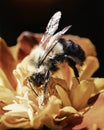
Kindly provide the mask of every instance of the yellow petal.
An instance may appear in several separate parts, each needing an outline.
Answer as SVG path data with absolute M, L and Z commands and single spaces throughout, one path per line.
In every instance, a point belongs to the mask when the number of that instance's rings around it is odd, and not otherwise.
M 92 94 L 90 95 L 93 96 L 94 96 L 100 93 L 104 92 L 104 78 L 95 77 L 91 77 L 89 80 L 94 83 L 95 87 L 94 85 L 94 90 Z
M 69 116 L 70 114 L 74 114 L 79 112 L 71 106 L 65 106 L 67 107 L 62 107 L 64 108 L 60 109 L 58 115 L 57 113 L 57 117 L 60 117 L 58 118 L 65 116 Z
M 29 119 L 28 119 L 26 114 L 23 112 L 19 113 L 15 113 L 11 112 L 12 113 L 7 113 L 1 117 L 2 125 L 3 123 L 6 127 L 11 128 L 30 128 L 31 127 L 30 124 Z
M 9 89 L 12 90 L 14 89 L 12 88 L 11 85 L 8 80 L 5 74 L 1 68 L 0 69 L 0 87 L 4 87 Z
M 94 80 L 96 91 L 98 91 L 103 90 L 104 92 L 104 78 L 94 78 Z
M 62 104 L 60 99 L 59 99 L 55 96 L 51 96 L 49 97 L 49 101 L 47 105 L 48 106 L 44 106 L 41 108 L 40 109 L 36 114 L 35 113 L 33 125 L 35 129 L 37 129 L 42 126 L 45 125 L 54 130 L 56 130 L 60 127 L 58 126 L 56 126 L 53 121 L 53 117 L 57 114 L 61 106 L 61 104 Z
M 68 94 L 61 86 L 57 85 L 55 87 L 60 97 L 60 99 L 61 99 L 64 106 L 70 106 L 71 104 L 71 102 L 69 98 Z
M 8 88 L 0 87 L 0 101 L 4 102 L 4 103 L 8 104 L 12 103 L 12 102 L 15 98 L 15 94 L 10 90 Z
M 83 70 L 79 73 L 80 77 L 80 80 L 84 80 L 90 78 L 93 74 L 99 67 L 99 62 L 97 58 L 98 57 L 89 56 L 86 58 L 86 62 L 85 60 L 84 64 L 81 69 Z
M 13 88 L 12 89 L 11 85 L 8 80 L 5 74 L 1 68 L 0 69 L 0 101 L 1 101 L 7 104 L 12 103 L 12 102 L 15 98 L 15 92 Z
M 78 110 L 86 106 L 87 104 L 87 102 L 91 95 L 94 90 L 95 85 L 94 84 L 92 81 L 93 80 L 85 80 L 81 81 L 79 85 L 73 87 L 73 85 L 70 93 L 70 97 L 72 102 L 73 107 L 77 109 Z
M 51 75 L 56 78 L 64 79 L 67 84 L 66 88 L 67 86 L 68 88 L 69 89 L 72 84 L 72 78 L 74 74 L 72 68 L 70 67 L 69 66 L 65 61 L 64 63 L 60 64 L 57 65 L 59 69 L 56 73 L 53 74 L 55 75 Z

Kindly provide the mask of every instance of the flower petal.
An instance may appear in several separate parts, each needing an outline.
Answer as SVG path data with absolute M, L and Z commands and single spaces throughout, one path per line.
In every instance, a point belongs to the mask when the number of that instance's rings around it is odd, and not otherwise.
M 27 117 L 26 113 L 22 112 L 20 113 L 16 113 L 10 112 L 12 113 L 6 113 L 6 114 L 2 116 L 1 121 L 2 121 L 2 125 L 6 126 L 8 128 L 30 128 L 31 126 L 28 118 Z
M 58 125 L 62 125 L 60 126 L 65 127 L 70 124 L 69 128 L 70 126 L 71 128 L 74 124 L 75 123 L 76 125 L 75 120 L 79 120 L 77 123 L 79 124 L 82 120 L 82 115 L 76 110 L 72 107 L 71 106 L 67 106 L 59 110 L 58 114 L 57 112 L 57 115 L 54 116 L 54 122 Z
M 16 63 L 10 51 L 5 42 L 1 37 L 0 40 L 0 68 L 2 68 L 5 73 L 7 76 L 7 77 L 11 84 L 13 88 L 15 88 L 17 83 L 16 84 L 16 79 L 14 77 L 12 72 L 16 65 Z
M 6 104 L 8 104 L 12 103 L 12 102 L 15 98 L 15 93 L 14 93 L 10 90 L 8 88 L 0 87 L 0 101 L 1 101 Z
M 27 31 L 23 31 L 25 32 L 21 33 L 17 40 L 17 44 L 19 44 L 19 46 L 17 56 L 19 61 L 21 61 L 24 57 L 28 55 L 35 45 L 39 45 L 38 44 L 40 40 L 40 36 L 35 34 L 36 33 L 34 33 Z
M 74 81 L 73 84 L 72 88 L 70 92 L 70 97 L 72 102 L 72 106 L 78 110 L 79 110 L 86 106 L 87 104 L 88 99 L 90 98 L 92 93 L 94 90 L 95 85 L 94 84 L 92 81 L 93 80 L 84 80 L 80 82 L 81 83 L 76 86 L 74 86 Z
M 97 58 L 98 57 L 88 56 L 85 61 L 84 64 L 81 69 L 82 69 L 82 70 L 79 75 L 80 75 L 80 80 L 84 80 L 90 78 L 99 67 L 99 62 Z
M 67 91 L 66 93 L 65 91 L 61 86 L 57 85 L 55 87 L 60 97 L 60 99 L 61 99 L 64 106 L 71 106 L 71 102 L 69 98 Z
M 4 87 L 9 89 L 13 91 L 15 90 L 12 88 L 10 83 L 9 80 L 8 80 L 6 75 L 2 69 L 0 67 L 0 87 Z
M 104 119 L 104 93 L 101 93 L 93 107 L 86 113 L 85 114 L 83 120 L 81 124 L 73 128 L 73 130 L 76 129 L 74 130 L 78 129 L 77 130 L 86 128 L 86 130 L 92 130 L 93 127 L 96 126 L 96 130 L 99 129 L 99 130 L 103 130 L 104 128 L 104 121 L 103 123 Z
M 34 117 L 34 120 L 33 125 L 35 129 L 37 129 L 43 126 L 44 125 L 48 126 L 50 128 L 55 130 L 56 128 L 56 130 L 60 128 L 60 126 L 55 125 L 53 120 L 54 114 L 55 116 L 58 112 L 60 108 L 62 103 L 61 104 L 61 100 L 60 100 L 56 97 L 55 96 L 51 96 L 50 98 L 49 96 L 49 101 L 47 105 L 47 106 L 44 107 L 39 110 L 41 111 L 38 111 Z
M 11 101 L 15 99 L 15 92 L 13 88 L 12 89 L 11 85 L 8 80 L 5 74 L 1 68 L 0 69 L 0 102 L 1 100 L 4 104 L 5 102 L 5 105 L 13 102 Z
M 104 91 L 104 78 L 94 78 L 95 89 L 95 93 L 98 93 L 100 91 Z

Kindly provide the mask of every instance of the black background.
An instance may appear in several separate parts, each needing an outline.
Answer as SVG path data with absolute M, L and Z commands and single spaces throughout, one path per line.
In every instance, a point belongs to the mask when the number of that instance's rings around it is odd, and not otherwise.
M 72 25 L 71 29 L 67 32 L 67 33 L 75 35 L 78 35 L 82 37 L 86 37 L 88 38 L 95 44 L 98 55 L 100 66 L 99 70 L 93 75 L 95 76 L 104 77 L 104 48 L 103 31 L 104 27 L 103 18 L 104 14 L 102 9 L 100 0 L 1 0 L 0 3 L 0 36 L 3 37 L 9 46 L 16 44 L 16 40 L 19 35 L 24 31 L 30 31 L 38 33 L 43 33 L 47 24 L 48 21 L 55 12 L 59 10 L 62 12 L 62 16 L 60 24 L 60 30 L 64 27 L 68 25 Z

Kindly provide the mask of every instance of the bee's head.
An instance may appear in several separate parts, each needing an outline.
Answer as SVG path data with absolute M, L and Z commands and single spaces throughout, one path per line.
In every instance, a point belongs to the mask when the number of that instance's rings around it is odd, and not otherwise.
M 42 85 L 43 83 L 44 85 L 45 79 L 45 74 L 37 73 L 33 74 L 30 76 L 30 81 L 35 85 L 38 87 Z

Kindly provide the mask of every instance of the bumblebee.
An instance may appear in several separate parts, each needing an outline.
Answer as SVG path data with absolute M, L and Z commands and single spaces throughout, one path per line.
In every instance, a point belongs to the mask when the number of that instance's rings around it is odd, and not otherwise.
M 52 73 L 56 72 L 58 69 L 57 64 L 64 63 L 62 62 L 67 62 L 68 64 L 73 70 L 76 78 L 78 79 L 79 75 L 78 71 L 76 67 L 76 64 L 78 64 L 82 65 L 85 59 L 85 54 L 82 48 L 77 44 L 70 40 L 66 40 L 62 38 L 63 34 L 64 34 L 68 31 L 71 26 L 68 26 L 63 29 L 55 34 L 54 34 L 58 28 L 59 23 L 61 16 L 61 12 L 59 11 L 53 15 L 49 21 L 48 25 L 47 25 L 45 33 L 43 35 L 39 45 L 33 49 L 31 53 L 30 54 L 30 61 L 34 69 L 34 71 L 30 76 L 28 79 L 29 83 L 29 85 L 36 95 L 38 96 L 31 84 L 31 82 L 34 86 L 39 87 L 42 85 L 44 86 L 43 90 L 45 95 L 47 89 L 48 83 L 52 75 Z

